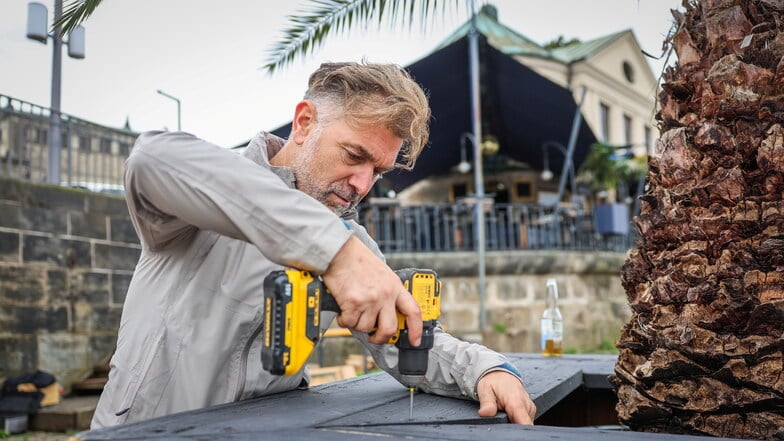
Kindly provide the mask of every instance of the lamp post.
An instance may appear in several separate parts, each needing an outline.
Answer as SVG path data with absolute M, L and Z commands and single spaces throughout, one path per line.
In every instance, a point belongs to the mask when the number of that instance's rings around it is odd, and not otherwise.
M 553 147 L 559 150 L 563 154 L 565 159 L 566 159 L 568 152 L 566 147 L 559 143 L 554 141 L 547 141 L 542 144 L 543 164 L 543 170 L 540 178 L 545 181 L 549 181 L 553 179 L 554 175 L 549 166 L 549 159 L 548 148 Z M 571 190 L 573 201 L 577 194 L 575 176 L 575 172 L 574 163 L 570 161 L 569 164 L 569 168 L 571 183 Z
M 478 261 L 478 281 L 480 306 L 479 319 L 479 330 L 482 335 L 486 327 L 486 313 L 485 309 L 486 287 L 485 278 L 486 274 L 485 257 L 485 220 L 483 203 L 485 196 L 484 192 L 482 154 L 480 144 L 482 137 L 479 66 L 478 31 L 476 27 L 476 9 L 475 0 L 470 0 L 471 21 L 468 36 L 472 122 L 472 133 L 471 138 L 474 149 L 474 172 L 476 205 L 474 206 L 476 227 L 475 229 Z
M 158 88 L 157 93 L 175 101 L 177 106 L 177 130 L 181 132 L 181 103 L 180 99 L 177 98 L 159 89 Z
M 80 25 L 72 31 L 67 42 L 63 40 L 60 26 L 55 26 L 52 33 L 47 33 L 47 9 L 43 4 L 35 2 L 28 3 L 27 38 L 46 44 L 50 37 L 53 41 L 53 54 L 51 86 L 51 99 L 49 121 L 47 170 L 46 183 L 60 184 L 60 153 L 62 141 L 61 128 L 61 113 L 60 109 L 61 101 L 62 50 L 63 43 L 67 43 L 69 58 L 84 59 L 85 30 Z M 54 0 L 54 23 L 58 22 L 62 15 L 62 0 Z

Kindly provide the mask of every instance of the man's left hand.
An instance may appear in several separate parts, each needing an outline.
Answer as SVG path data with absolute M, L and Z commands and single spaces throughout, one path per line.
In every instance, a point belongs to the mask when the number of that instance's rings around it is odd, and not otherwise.
M 494 417 L 499 410 L 505 411 L 511 423 L 532 425 L 536 412 L 536 407 L 519 379 L 514 375 L 508 372 L 499 370 L 488 373 L 481 378 L 477 386 L 477 390 L 480 406 L 478 413 L 481 417 Z

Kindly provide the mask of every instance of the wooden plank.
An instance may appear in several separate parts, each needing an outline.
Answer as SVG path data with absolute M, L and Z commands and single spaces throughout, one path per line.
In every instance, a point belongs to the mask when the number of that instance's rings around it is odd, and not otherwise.
M 56 405 L 41 408 L 37 413 L 30 416 L 30 430 L 65 432 L 69 430 L 88 430 L 99 396 L 80 396 L 78 397 L 66 398 Z

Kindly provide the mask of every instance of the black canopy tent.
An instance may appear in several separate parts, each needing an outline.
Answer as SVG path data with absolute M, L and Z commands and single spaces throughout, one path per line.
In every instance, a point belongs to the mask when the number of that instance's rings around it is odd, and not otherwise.
M 557 142 L 567 147 L 575 113 L 577 107 L 570 91 L 550 81 L 489 45 L 484 37 L 480 35 L 480 74 L 483 136 L 493 136 L 498 140 L 500 148 L 497 154 L 525 163 L 537 170 L 543 170 L 542 145 L 546 142 Z M 428 94 L 433 116 L 429 144 L 422 153 L 412 171 L 396 170 L 385 174 L 383 184 L 398 192 L 424 178 L 444 174 L 461 162 L 461 135 L 472 132 L 468 52 L 468 38 L 463 38 L 435 52 L 408 67 L 409 72 Z M 597 140 L 583 120 L 580 126 L 573 156 L 575 167 L 579 166 L 588 154 L 591 144 Z M 561 172 L 565 158 L 561 152 L 550 152 L 548 156 L 551 169 L 557 174 Z M 278 136 L 287 137 L 290 131 L 290 123 L 273 131 Z M 466 154 L 469 162 L 473 156 L 470 143 L 466 142 Z M 485 179 L 492 177 L 493 170 L 489 170 L 485 161 Z

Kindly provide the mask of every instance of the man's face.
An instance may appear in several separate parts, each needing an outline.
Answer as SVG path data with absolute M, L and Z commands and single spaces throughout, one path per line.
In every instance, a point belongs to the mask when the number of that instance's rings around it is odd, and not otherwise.
M 394 135 L 384 127 L 373 127 L 358 129 L 351 127 L 341 117 L 325 124 L 306 138 L 293 161 L 292 169 L 297 182 L 297 188 L 313 197 L 339 215 L 344 214 L 355 207 L 368 192 L 381 174 L 393 168 L 402 140 Z

